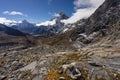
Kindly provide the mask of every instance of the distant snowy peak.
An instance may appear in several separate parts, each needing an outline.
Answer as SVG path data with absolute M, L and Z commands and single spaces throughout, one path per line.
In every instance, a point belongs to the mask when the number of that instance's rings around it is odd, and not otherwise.
M 13 26 L 12 27 L 19 30 L 30 33 L 34 32 L 33 31 L 36 27 L 34 24 L 30 23 L 26 20 L 24 20 L 20 22 Z
M 16 25 L 20 28 L 21 28 L 24 27 L 22 28 L 29 27 L 34 27 L 36 25 L 34 24 L 33 24 L 27 21 L 28 20 L 24 20 L 20 22 Z
M 36 24 L 36 26 L 53 26 L 57 24 L 59 21 L 61 23 L 62 20 L 65 20 L 69 18 L 64 12 L 60 12 L 60 13 L 54 15 L 54 16 L 50 21 L 46 21 L 41 23 Z

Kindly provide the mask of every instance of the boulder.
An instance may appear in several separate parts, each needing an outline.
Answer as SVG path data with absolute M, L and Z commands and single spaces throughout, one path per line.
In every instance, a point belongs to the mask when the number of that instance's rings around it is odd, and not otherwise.
M 79 79 L 82 75 L 80 69 L 79 71 L 79 67 L 78 69 L 75 65 L 69 64 L 71 65 L 63 65 L 64 70 L 67 75 L 71 78 L 75 80 Z

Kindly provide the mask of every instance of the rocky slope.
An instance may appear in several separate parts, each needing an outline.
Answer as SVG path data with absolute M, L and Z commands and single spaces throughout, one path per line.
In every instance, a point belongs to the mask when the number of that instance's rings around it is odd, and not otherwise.
M 88 23 L 86 25 L 86 29 L 85 29 L 87 34 L 89 34 L 93 32 L 99 31 L 101 29 L 109 29 L 110 27 L 118 22 L 119 22 L 120 18 L 120 1 L 118 0 L 113 0 L 115 1 L 110 0 L 106 0 L 103 5 L 99 7 L 93 15 L 88 19 L 86 23 Z
M 81 39 L 83 36 L 84 38 L 80 40 L 84 43 L 90 43 L 91 41 L 94 42 L 98 40 L 102 39 L 102 37 L 107 37 L 109 36 L 112 41 L 113 37 L 116 37 L 116 39 L 119 39 L 120 37 L 118 34 L 120 33 L 120 1 L 118 0 L 113 0 L 115 1 L 109 0 L 105 0 L 105 2 L 96 10 L 94 14 L 93 14 L 87 19 L 86 20 L 84 24 L 80 26 L 77 26 L 80 28 L 76 30 L 73 34 L 73 35 L 72 39 L 74 40 L 79 37 L 80 38 L 80 36 L 82 36 Z M 81 35 L 79 34 L 83 34 Z M 84 36 L 83 35 L 84 34 Z

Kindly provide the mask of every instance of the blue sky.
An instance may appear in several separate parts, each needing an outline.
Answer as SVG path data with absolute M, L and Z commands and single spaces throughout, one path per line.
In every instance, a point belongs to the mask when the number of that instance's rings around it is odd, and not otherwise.
M 65 24 L 69 24 L 76 23 L 74 22 L 81 20 L 79 19 L 87 18 L 94 13 L 94 11 L 106 0 L 0 0 L 0 23 L 8 25 L 12 23 L 14 24 L 25 19 L 32 23 L 43 24 L 49 24 L 49 22 L 52 23 L 49 21 L 53 16 L 53 15 L 58 13 L 62 11 L 66 13 L 70 18 L 66 20 L 61 21 L 65 23 Z
M 0 17 L 3 17 L 8 19 L 13 20 L 19 21 L 25 19 L 31 22 L 42 22 L 48 20 L 56 13 L 61 12 L 59 11 L 63 11 L 69 16 L 71 16 L 74 11 L 74 6 L 73 4 L 74 0 L 0 0 Z

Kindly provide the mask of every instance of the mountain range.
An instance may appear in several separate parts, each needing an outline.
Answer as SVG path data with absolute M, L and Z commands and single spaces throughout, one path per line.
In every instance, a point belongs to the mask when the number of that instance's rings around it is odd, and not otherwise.
M 63 12 L 61 12 L 55 16 L 54 17 L 50 19 L 50 21 L 43 22 L 38 24 L 34 24 L 30 23 L 26 20 L 21 21 L 23 22 L 17 23 L 15 25 L 9 26 L 11 27 L 18 30 L 31 34 L 36 35 L 45 36 L 49 36 L 54 35 L 58 33 L 62 33 L 65 28 L 66 27 L 64 23 L 60 21 L 70 18 Z

